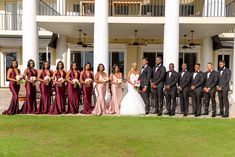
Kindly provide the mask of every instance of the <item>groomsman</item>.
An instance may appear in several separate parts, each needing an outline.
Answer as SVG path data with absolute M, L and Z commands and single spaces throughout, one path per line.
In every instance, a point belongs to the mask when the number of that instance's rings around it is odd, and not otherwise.
M 180 105 L 181 113 L 185 115 L 183 116 L 187 116 L 188 115 L 189 99 L 189 95 L 191 79 L 191 74 L 188 70 L 187 72 L 187 64 L 185 63 L 183 64 L 182 65 L 182 70 L 179 75 L 180 78 L 179 79 L 178 87 L 180 100 Z
M 162 115 L 163 107 L 163 95 L 164 81 L 166 72 L 166 68 L 162 65 L 162 59 L 161 57 L 157 57 L 155 61 L 156 63 L 156 64 L 153 69 L 153 73 L 151 81 L 151 86 L 153 90 L 155 105 L 155 113 L 157 113 L 159 117 L 160 116 Z
M 219 72 L 219 82 L 217 88 L 219 99 L 220 107 L 220 111 L 219 115 L 220 115 L 225 118 L 228 117 L 229 117 L 229 105 L 228 96 L 229 86 L 229 82 L 231 78 L 231 70 L 225 67 L 225 63 L 224 61 L 220 61 L 219 64 L 220 69 Z M 224 109 L 225 107 L 225 111 L 224 113 Z
M 142 60 L 142 67 L 140 76 L 139 80 L 140 78 L 140 87 L 142 99 L 144 100 L 146 109 L 144 110 L 146 110 L 146 114 L 149 114 L 150 106 L 149 96 L 150 90 L 150 81 L 152 73 L 152 69 L 151 68 L 148 64 L 148 58 L 146 57 L 145 56 Z
M 165 113 L 171 116 L 175 115 L 176 101 L 177 91 L 177 87 L 176 85 L 178 82 L 179 77 L 177 72 L 174 69 L 174 65 L 175 64 L 171 63 L 169 65 L 169 71 L 166 73 L 165 86 L 166 101 L 167 113 Z
M 195 117 L 199 117 L 201 114 L 201 108 L 202 104 L 201 100 L 202 96 L 202 92 L 205 78 L 204 79 L 204 75 L 201 71 L 200 68 L 200 64 L 198 63 L 196 63 L 194 68 L 195 70 L 195 71 L 192 75 L 191 87 L 191 91 L 192 105 L 193 109 L 192 114 L 196 115 L 195 116 Z
M 204 115 L 208 115 L 209 113 L 208 109 L 209 109 L 210 100 L 211 100 L 212 106 L 212 117 L 216 117 L 216 104 L 215 97 L 216 91 L 216 87 L 218 83 L 218 74 L 213 68 L 213 67 L 212 63 L 208 63 L 207 66 L 207 70 L 208 70 L 205 74 L 206 79 L 205 82 L 203 91 L 204 93 L 204 103 L 205 107 L 204 111 Z

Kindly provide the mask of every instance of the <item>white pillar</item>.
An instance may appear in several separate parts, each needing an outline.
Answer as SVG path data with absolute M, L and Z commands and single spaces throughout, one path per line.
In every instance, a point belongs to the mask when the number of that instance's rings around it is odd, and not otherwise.
M 23 38 L 22 42 L 23 48 L 22 54 L 23 60 L 23 68 L 25 68 L 27 67 L 27 63 L 29 59 L 33 59 L 35 62 L 37 68 L 38 64 L 38 28 L 36 20 L 37 8 L 37 1 L 35 0 L 23 0 L 23 8 L 22 27 Z
M 94 72 L 96 72 L 97 67 L 99 63 L 100 63 L 104 64 L 106 73 L 107 72 L 109 72 L 109 36 L 108 17 L 108 0 L 103 0 L 101 4 L 100 0 L 95 0 L 95 14 L 94 33 Z
M 170 63 L 174 63 L 175 65 L 175 70 L 178 71 L 179 49 L 179 0 L 165 0 L 165 16 L 164 35 L 164 45 L 163 62 L 164 64 L 167 68 L 168 69 Z
M 225 0 L 206 0 L 204 1 L 203 16 L 225 16 L 225 11 L 226 13 L 225 8 L 226 10 Z
M 60 61 L 62 61 L 64 64 L 66 69 L 66 37 L 62 35 L 59 35 L 58 37 L 56 49 L 56 64 Z
M 57 0 L 57 5 L 56 3 L 57 7 L 57 12 L 61 14 L 61 15 L 65 15 L 66 11 L 66 0 Z
M 233 56 L 232 54 L 233 58 L 233 62 L 232 60 L 233 64 L 232 69 L 231 68 L 232 72 L 232 100 L 234 104 L 235 102 L 235 33 L 234 34 L 234 39 L 233 52 Z M 233 107 L 234 109 L 234 105 L 232 105 Z M 235 29 L 233 30 L 235 31 Z
M 206 71 L 207 69 L 207 63 L 209 62 L 213 63 L 213 42 L 211 38 L 212 37 L 207 37 L 203 39 L 202 51 L 201 58 L 201 67 L 202 71 Z

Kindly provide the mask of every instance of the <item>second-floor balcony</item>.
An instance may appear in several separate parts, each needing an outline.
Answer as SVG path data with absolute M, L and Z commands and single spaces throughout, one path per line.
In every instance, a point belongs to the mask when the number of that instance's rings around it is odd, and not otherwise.
M 123 16 L 130 17 L 134 16 L 135 17 L 160 17 L 165 15 L 165 0 L 109 0 L 109 16 L 117 16 L 121 17 Z M 232 17 L 230 16 L 235 16 L 235 0 L 180 0 L 179 10 L 180 16 L 189 17 L 200 17 L 227 16 Z M 38 8 L 38 15 L 46 15 L 79 16 L 93 16 L 95 7 L 94 0 L 38 0 L 39 3 Z
M 21 30 L 22 28 L 22 15 L 20 14 L 0 14 L 0 30 Z

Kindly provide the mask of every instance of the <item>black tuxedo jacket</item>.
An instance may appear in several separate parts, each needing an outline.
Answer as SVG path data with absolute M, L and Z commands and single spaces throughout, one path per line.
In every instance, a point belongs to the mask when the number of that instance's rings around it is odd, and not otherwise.
M 218 78 L 218 73 L 214 70 L 212 70 L 212 73 L 211 71 L 208 79 L 208 73 L 210 72 L 206 72 L 205 75 L 205 82 L 204 87 L 209 88 L 210 88 L 211 91 L 215 91 L 216 89 L 216 87 L 218 83 L 219 77 Z
M 169 84 L 171 90 L 172 89 L 176 89 L 177 88 L 176 85 L 178 82 L 179 76 L 177 72 L 173 70 L 171 76 L 169 76 L 170 72 L 169 70 L 166 74 L 165 81 L 165 86 L 168 86 Z
M 192 73 L 191 78 L 192 78 L 191 85 L 196 87 L 195 88 L 194 90 L 198 92 L 201 92 L 203 89 L 205 80 L 205 76 L 203 72 L 199 71 L 195 77 L 196 78 L 193 78 L 194 72 Z
M 162 65 L 160 65 L 156 71 L 157 66 L 154 66 L 152 73 L 153 73 L 152 76 L 151 82 L 155 84 L 157 87 L 158 88 L 163 88 L 164 86 L 165 77 L 166 73 L 166 68 Z
M 222 87 L 222 90 L 229 90 L 229 82 L 231 78 L 231 70 L 230 70 L 227 68 L 225 68 L 222 73 L 222 75 L 220 75 L 220 74 L 222 70 L 219 70 L 218 74 L 219 76 L 219 81 L 218 86 Z
M 141 71 L 140 76 L 140 78 L 139 76 L 141 88 L 145 87 L 149 88 L 150 86 L 150 81 L 152 73 L 152 71 L 151 67 L 147 65 L 143 70 L 143 72 L 141 69 L 140 73 Z
M 182 70 L 179 74 L 179 81 L 178 85 L 184 90 L 185 88 L 185 90 L 189 90 L 190 89 L 191 81 L 191 73 L 189 71 L 185 71 L 183 77 L 182 76 L 182 72 L 183 74 Z

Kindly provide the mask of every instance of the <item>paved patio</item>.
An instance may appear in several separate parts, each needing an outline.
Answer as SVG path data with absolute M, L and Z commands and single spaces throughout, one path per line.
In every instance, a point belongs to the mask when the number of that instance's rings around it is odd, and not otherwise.
M 6 109 L 7 109 L 10 102 L 12 96 L 10 90 L 7 88 L 0 88 L 0 114 Z M 230 118 L 235 118 L 235 104 L 231 105 L 232 101 L 230 98 Z M 177 105 L 176 113 L 179 113 L 179 105 Z M 209 116 L 202 116 L 199 118 L 210 118 L 210 114 Z M 178 115 L 174 116 L 175 117 L 183 117 L 182 115 L 176 114 Z M 23 102 L 20 102 L 20 108 L 23 104 Z M 218 103 L 217 104 L 217 113 L 219 108 Z M 149 114 L 151 115 L 147 115 L 150 116 L 156 116 L 153 114 Z M 191 105 L 189 109 L 191 112 Z M 78 107 L 81 109 L 82 109 L 82 107 Z M 169 117 L 167 116 L 163 115 L 165 116 L 163 117 Z M 79 115 L 83 115 L 81 114 L 76 114 Z M 190 117 L 194 117 L 192 116 L 187 116 Z M 211 107 L 210 105 L 210 109 L 211 111 Z M 216 117 L 219 118 L 221 117 Z M 68 115 L 70 115 L 69 113 Z

